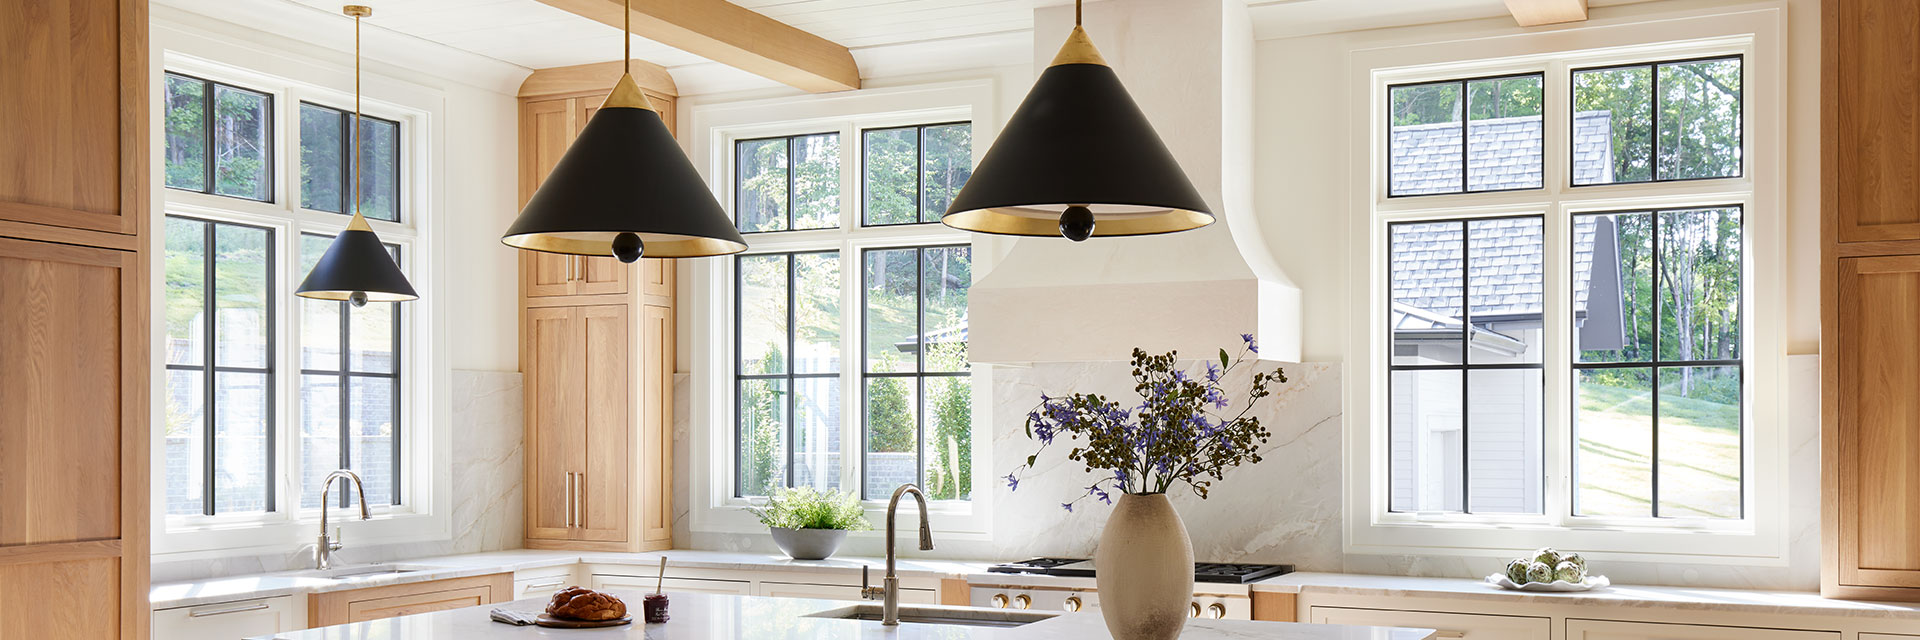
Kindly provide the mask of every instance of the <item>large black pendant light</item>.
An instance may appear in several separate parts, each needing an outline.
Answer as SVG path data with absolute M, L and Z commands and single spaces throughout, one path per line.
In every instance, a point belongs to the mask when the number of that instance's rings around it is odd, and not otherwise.
M 1079 0 L 1075 0 L 1075 28 L 1049 67 L 1045 69 L 942 218 L 947 226 L 983 233 L 1023 236 L 1063 236 L 1078 242 L 1093 236 L 1131 236 L 1185 231 L 1213 223 L 1213 214 L 1082 27 Z
M 522 249 L 574 255 L 613 256 L 627 264 L 642 258 L 678 258 L 723 255 L 744 251 L 748 246 L 629 73 L 626 73 L 540 186 L 501 240 L 507 245 Z M 623 31 L 627 49 L 622 61 L 631 61 L 630 4 L 628 0 Z
M 360 21 L 371 13 L 371 7 L 347 4 L 342 11 L 355 19 L 355 105 L 352 129 L 352 180 L 353 216 L 346 230 L 339 234 L 297 290 L 297 296 L 328 300 L 345 300 L 357 307 L 373 302 L 397 302 L 417 299 L 418 295 L 360 211 L 360 185 L 359 128 L 361 116 L 360 59 Z

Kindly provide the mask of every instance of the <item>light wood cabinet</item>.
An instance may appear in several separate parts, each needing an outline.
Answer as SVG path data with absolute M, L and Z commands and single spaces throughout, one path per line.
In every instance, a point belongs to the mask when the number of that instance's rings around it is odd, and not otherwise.
M 498 573 L 488 575 L 310 594 L 309 611 L 309 627 L 321 627 L 477 606 L 509 601 L 513 592 L 513 573 Z
M 1826 207 L 1835 218 L 1836 239 L 1841 242 L 1920 240 L 1920 144 L 1913 114 L 1920 110 L 1920 71 L 1914 67 L 1914 51 L 1920 47 L 1920 4 L 1909 0 L 1824 0 L 1823 116 L 1827 127 L 1823 134 L 1823 191 Z
M 304 629 L 307 619 L 303 604 L 305 599 L 292 596 L 275 597 L 160 610 L 153 612 L 153 637 L 157 640 L 184 640 L 246 638 Z
M 1834 404 L 1824 409 L 1831 414 L 1829 459 L 1831 510 L 1838 536 L 1833 540 L 1834 587 L 1892 589 L 1888 594 L 1920 598 L 1920 508 L 1920 424 L 1920 395 L 1913 392 L 1920 379 L 1920 332 L 1914 331 L 1913 318 L 1920 315 L 1920 255 L 1838 259 L 1832 350 Z
M 568 256 L 521 251 L 522 365 L 526 395 L 526 547 L 610 551 L 639 551 L 671 548 L 672 510 L 671 498 L 673 326 L 673 269 L 670 261 L 647 259 L 635 267 L 608 257 Z M 528 200 L 604 100 L 605 90 L 521 98 L 521 197 Z M 671 127 L 673 97 L 649 90 L 648 95 Z
M 1319 624 L 1427 628 L 1437 629 L 1436 637 L 1472 640 L 1533 640 L 1551 637 L 1550 619 L 1543 617 L 1515 616 L 1370 609 L 1316 606 L 1311 609 L 1310 623 Z

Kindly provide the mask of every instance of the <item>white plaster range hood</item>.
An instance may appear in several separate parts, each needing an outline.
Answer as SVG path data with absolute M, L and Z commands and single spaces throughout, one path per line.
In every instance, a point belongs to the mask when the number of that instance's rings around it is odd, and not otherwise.
M 1299 289 L 1281 272 L 1261 238 L 1253 205 L 1253 42 L 1244 0 L 1110 0 L 1086 5 L 1085 27 L 1216 215 L 1216 223 L 1198 230 L 1161 236 L 1093 239 L 1080 244 L 1057 238 L 976 238 L 978 246 L 996 254 L 992 269 L 970 290 L 969 351 L 974 362 L 1006 364 L 1126 360 L 1134 345 L 1155 353 L 1178 349 L 1184 357 L 1211 357 L 1219 347 L 1235 348 L 1249 332 L 1260 341 L 1262 360 L 1299 361 L 1301 312 Z M 1036 71 L 1049 63 L 1073 25 L 1071 5 L 1036 9 L 1033 50 Z

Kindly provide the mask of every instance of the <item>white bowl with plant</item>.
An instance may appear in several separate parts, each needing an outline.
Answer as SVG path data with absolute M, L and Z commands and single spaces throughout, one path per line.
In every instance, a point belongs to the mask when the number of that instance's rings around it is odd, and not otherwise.
M 799 560 L 821 560 L 831 556 L 845 540 L 848 532 L 870 530 L 872 526 L 855 494 L 851 492 L 817 490 L 811 487 L 778 490 L 763 507 L 749 507 L 749 511 L 756 515 L 761 523 L 769 527 L 776 545 L 791 558 Z

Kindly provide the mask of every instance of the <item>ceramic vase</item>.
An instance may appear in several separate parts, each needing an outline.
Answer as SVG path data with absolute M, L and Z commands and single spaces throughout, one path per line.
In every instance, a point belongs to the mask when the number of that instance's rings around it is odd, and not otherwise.
M 785 553 L 795 560 L 822 560 L 828 558 L 841 546 L 848 534 L 845 530 L 809 529 L 793 529 L 770 527 L 774 542 Z
M 1168 640 L 1178 637 L 1189 616 L 1193 593 L 1193 552 L 1186 528 L 1165 494 L 1122 494 L 1105 526 L 1095 556 L 1097 590 L 1103 615 L 1113 640 Z

